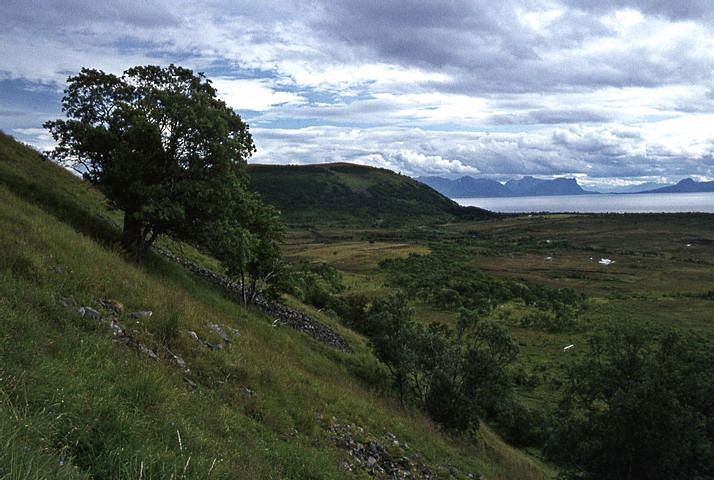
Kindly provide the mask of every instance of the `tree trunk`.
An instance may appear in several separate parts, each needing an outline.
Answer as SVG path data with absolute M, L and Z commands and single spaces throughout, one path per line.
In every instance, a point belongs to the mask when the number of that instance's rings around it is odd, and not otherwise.
M 150 228 L 144 225 L 142 221 L 138 220 L 129 212 L 125 212 L 124 216 L 123 229 L 121 240 L 122 247 L 136 260 L 141 260 L 157 236 L 157 232 L 152 232 Z

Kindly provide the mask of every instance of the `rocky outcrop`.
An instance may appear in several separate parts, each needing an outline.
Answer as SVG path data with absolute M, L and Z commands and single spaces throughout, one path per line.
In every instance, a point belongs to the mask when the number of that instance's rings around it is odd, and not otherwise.
M 462 480 L 475 480 L 481 478 L 478 474 L 465 472 L 453 465 L 444 464 L 438 465 L 431 465 L 426 462 L 421 454 L 409 446 L 407 442 L 400 441 L 393 433 L 389 432 L 381 436 L 377 436 L 369 432 L 364 428 L 350 423 L 340 423 L 334 416 L 329 422 L 318 414 L 318 420 L 320 420 L 337 447 L 346 450 L 352 460 L 343 463 L 342 468 L 349 472 L 361 470 L 376 478 L 388 480 L 407 479 L 434 480 L 439 479 Z
M 254 302 L 256 307 L 262 312 L 273 319 L 273 326 L 287 326 L 300 331 L 320 342 L 344 352 L 352 352 L 351 348 L 347 342 L 331 328 L 304 313 L 288 307 L 281 303 L 261 295 L 257 295 Z M 243 294 L 241 284 L 215 272 L 199 265 L 167 249 L 155 246 L 154 250 L 158 253 L 211 283 L 220 287 L 234 298 L 241 299 Z

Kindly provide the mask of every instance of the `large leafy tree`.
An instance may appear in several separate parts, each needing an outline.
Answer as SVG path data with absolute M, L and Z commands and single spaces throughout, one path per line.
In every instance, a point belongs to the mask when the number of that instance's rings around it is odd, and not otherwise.
M 67 118 L 44 123 L 58 143 L 51 156 L 56 160 L 73 167 L 105 193 L 111 205 L 124 212 L 122 246 L 139 259 L 159 235 L 168 234 L 191 240 L 203 238 L 208 225 L 214 225 L 217 219 L 230 217 L 245 190 L 246 181 L 241 169 L 255 149 L 248 127 L 235 112 L 217 97 L 217 92 L 203 74 L 197 74 L 186 68 L 172 66 L 139 66 L 126 70 L 121 77 L 93 69 L 82 69 L 78 75 L 69 78 L 61 106 Z

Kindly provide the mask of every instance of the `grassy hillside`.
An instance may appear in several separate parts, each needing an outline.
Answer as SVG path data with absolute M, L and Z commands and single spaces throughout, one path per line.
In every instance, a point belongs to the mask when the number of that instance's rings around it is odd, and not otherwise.
M 442 222 L 461 216 L 487 216 L 486 212 L 476 208 L 464 208 L 424 184 L 389 170 L 345 163 L 299 166 L 273 165 L 249 165 L 252 188 L 266 200 L 279 208 L 287 221 L 293 224 L 311 226 L 318 225 L 357 225 L 385 227 L 426 222 Z
M 364 339 L 316 311 L 307 310 L 344 336 L 355 350 L 352 354 L 338 352 L 295 331 L 273 326 L 267 318 L 226 298 L 220 291 L 156 255 L 141 266 L 128 261 L 117 247 L 119 214 L 106 210 L 100 193 L 8 137 L 0 135 L 0 295 L 0 479 L 99 479 L 370 478 L 367 465 L 349 454 L 347 444 L 369 445 L 370 440 L 384 446 L 388 456 L 426 466 L 440 478 L 466 478 L 472 472 L 490 479 L 547 479 L 546 471 L 522 453 L 507 446 L 484 425 L 477 443 L 447 436 L 419 412 L 404 410 L 394 398 L 385 393 L 388 376 L 371 355 Z M 222 342 L 208 323 L 218 324 L 231 332 L 231 341 L 220 349 L 210 348 L 203 341 L 216 345 Z M 186 246 L 171 244 L 188 256 L 201 256 Z M 103 299 L 122 303 L 124 308 L 113 307 Z M 150 317 L 130 313 L 151 310 Z M 188 332 L 195 332 L 202 341 L 198 343 Z

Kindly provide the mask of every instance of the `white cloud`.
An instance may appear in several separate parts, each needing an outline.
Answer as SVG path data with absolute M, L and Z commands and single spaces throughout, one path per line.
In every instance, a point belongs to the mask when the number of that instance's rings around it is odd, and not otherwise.
M 271 86 L 274 82 L 268 79 L 234 79 L 222 77 L 211 77 L 212 85 L 217 89 L 218 95 L 229 106 L 234 109 L 243 110 L 265 111 L 279 105 L 288 104 L 298 104 L 305 103 L 305 99 L 298 94 L 290 92 L 276 90 Z

